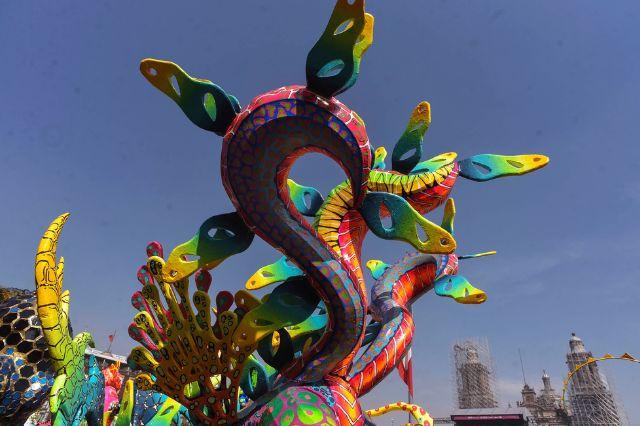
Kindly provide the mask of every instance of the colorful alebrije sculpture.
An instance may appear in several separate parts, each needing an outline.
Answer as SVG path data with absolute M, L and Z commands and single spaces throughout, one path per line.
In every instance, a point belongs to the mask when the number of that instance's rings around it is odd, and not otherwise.
M 23 290 L 0 288 L 0 425 L 23 425 L 29 416 L 41 408 L 48 397 L 54 381 L 54 372 L 46 341 L 37 312 L 36 293 Z M 186 410 L 181 405 L 161 393 L 136 390 L 132 381 L 128 380 L 122 401 L 117 401 L 117 393 L 121 385 L 122 377 L 115 363 L 101 371 L 105 378 L 104 393 L 105 397 L 105 415 L 97 417 L 99 424 L 123 426 L 152 424 L 159 425 L 174 423 L 178 424 L 181 418 L 189 419 Z M 81 418 L 76 416 L 70 424 L 80 424 Z M 97 377 L 97 372 L 92 368 L 92 375 L 87 379 L 92 380 Z M 58 400 L 67 396 L 58 394 Z M 54 222 L 55 226 L 59 225 L 59 220 Z M 72 334 L 70 324 L 68 334 Z M 71 398 L 78 398 L 74 393 Z
M 53 383 L 54 377 L 39 319 L 36 312 L 36 298 L 34 293 L 23 290 L 0 288 L 0 424 L 24 424 L 28 417 L 38 409 L 46 399 Z
M 36 363 L 35 354 L 40 357 L 37 366 L 40 370 L 52 365 L 54 372 L 46 373 L 20 370 L 31 375 L 27 378 L 32 390 L 39 389 L 33 385 L 42 377 L 49 377 L 51 382 L 48 386 L 41 385 L 46 394 L 51 393 L 49 399 L 52 425 L 79 425 L 86 421 L 88 425 L 114 425 L 118 426 L 141 425 L 164 425 L 179 424 L 184 419 L 189 419 L 186 409 L 177 402 L 163 394 L 137 389 L 132 380 L 126 380 L 121 399 L 117 402 L 117 395 L 123 379 L 115 364 L 101 371 L 93 355 L 89 355 L 85 365 L 85 350 L 88 345 L 93 346 L 93 339 L 89 333 L 82 333 L 73 338 L 69 322 L 69 292 L 62 289 L 64 265 L 63 257 L 56 263 L 56 254 L 59 237 L 69 215 L 63 214 L 54 220 L 45 233 L 38 248 L 35 265 L 36 295 L 33 299 L 33 310 L 37 309 L 38 315 L 32 323 L 43 326 L 27 330 L 29 337 L 43 342 L 40 351 L 27 353 L 27 362 Z M 32 303 L 18 305 L 27 317 Z M 31 406 L 27 401 L 17 413 L 32 411 Z M 12 362 L 20 366 L 22 361 L 12 352 Z M 0 423 L 11 416 L 0 413 Z M 22 380 L 11 377 L 19 387 Z M 11 325 L 18 330 L 22 329 L 19 323 Z M 18 311 L 10 306 L 9 313 Z M 28 391 L 22 398 L 31 397 Z M 15 405 L 9 405 L 10 409 L 16 410 Z
M 421 407 L 400 402 L 362 413 L 358 400 L 396 367 L 411 344 L 414 328 L 409 306 L 429 290 L 462 303 L 482 303 L 487 296 L 458 274 L 458 259 L 487 255 L 456 256 L 453 229 L 455 206 L 448 196 L 458 176 L 477 181 L 527 173 L 547 165 L 548 158 L 541 155 L 506 156 L 482 154 L 457 162 L 455 153 L 444 153 L 421 163 L 423 137 L 430 124 L 430 105 L 424 101 L 414 109 L 406 129 L 392 150 L 391 170 L 386 170 L 386 149 L 380 146 L 371 154 L 367 133 L 359 116 L 333 97 L 356 83 L 362 56 L 373 40 L 373 16 L 364 13 L 364 1 L 338 1 L 326 29 L 307 57 L 307 86 L 287 86 L 258 96 L 243 110 L 237 99 L 209 81 L 191 78 L 174 63 L 149 59 L 142 61 L 141 70 L 148 81 L 175 100 L 194 124 L 223 136 L 222 179 L 237 211 L 208 218 L 192 239 L 174 249 L 164 261 L 162 245 L 153 241 L 147 248 L 148 262 L 137 273 L 143 289 L 132 296 L 132 304 L 139 310 L 129 334 L 144 346 L 133 349 L 129 362 L 146 372 L 125 383 L 121 401 L 115 403 L 115 378 L 105 388 L 105 378 L 91 355 L 85 375 L 84 351 L 94 341 L 88 332 L 72 337 L 68 316 L 69 291 L 62 291 L 63 259 L 56 263 L 56 247 L 67 213 L 54 220 L 39 245 L 35 268 L 37 297 L 16 295 L 0 302 L 0 374 L 0 422 L 18 423 L 36 409 L 51 389 L 50 404 L 53 425 L 104 424 L 170 424 L 186 419 L 196 424 L 361 424 L 392 409 L 411 412 L 419 424 L 431 424 L 430 416 Z M 281 283 L 260 301 L 247 291 L 217 293 L 213 311 L 208 293 L 211 282 L 210 269 L 250 246 L 255 233 L 284 254 L 281 259 L 256 271 L 245 284 L 249 291 Z M 316 190 L 287 178 L 296 158 L 310 151 L 322 152 L 342 165 L 349 178 L 324 197 Z M 361 247 L 368 229 L 381 238 L 407 241 L 417 250 L 391 266 L 376 259 L 365 263 L 376 281 L 368 301 L 361 263 Z M 447 201 L 441 227 L 421 216 Z M 195 274 L 196 292 L 189 293 L 189 277 Z M 313 217 L 311 226 L 301 216 Z M 391 226 L 382 222 L 390 216 Z
M 38 315 L 41 322 L 50 357 L 55 373 L 55 380 L 51 389 L 50 404 L 53 425 L 65 425 L 78 424 L 85 418 L 90 425 L 96 425 L 101 422 L 104 402 L 104 378 L 94 356 L 89 357 L 88 374 L 85 378 L 85 350 L 88 345 L 93 347 L 93 339 L 90 333 L 84 332 L 73 337 L 69 328 L 69 290 L 62 291 L 65 259 L 61 258 L 56 264 L 56 252 L 59 235 L 69 215 L 64 213 L 54 221 L 44 235 L 38 247 L 35 264 L 35 275 Z
M 386 149 L 379 147 L 372 155 L 363 119 L 334 97 L 356 83 L 363 54 L 372 43 L 374 18 L 364 11 L 364 0 L 338 0 L 325 31 L 307 56 L 307 86 L 286 86 L 257 96 L 243 110 L 236 98 L 208 80 L 193 78 L 172 62 L 144 59 L 140 71 L 149 82 L 174 100 L 195 125 L 224 137 L 221 164 L 222 182 L 237 211 L 207 218 L 193 238 L 173 249 L 165 261 L 162 246 L 155 241 L 147 247 L 148 261 L 137 273 L 143 289 L 133 294 L 132 303 L 139 310 L 128 332 L 143 345 L 133 349 L 128 361 L 146 371 L 135 379 L 139 387 L 164 393 L 187 407 L 193 421 L 208 424 L 363 424 L 369 421 L 357 400 L 393 370 L 410 345 L 414 328 L 408 305 L 433 287 L 438 295 L 451 297 L 462 303 L 482 303 L 486 296 L 457 274 L 456 243 L 452 235 L 455 207 L 449 200 L 441 227 L 422 216 L 445 202 L 458 176 L 477 181 L 531 172 L 548 164 L 544 155 L 478 155 L 457 162 L 455 153 L 445 153 L 420 163 L 423 137 L 431 121 L 428 102 L 418 104 L 392 153 L 391 170 L 385 170 Z M 275 263 L 260 269 L 246 282 L 249 290 L 281 282 L 271 293 L 259 300 L 243 289 L 235 294 L 218 292 L 213 310 L 208 292 L 212 280 L 209 271 L 225 259 L 248 248 L 256 234 L 286 256 Z M 337 162 L 349 178 L 324 197 L 314 188 L 298 184 L 287 177 L 295 160 L 307 152 L 321 152 Z M 368 229 L 381 238 L 403 240 L 418 250 L 391 267 L 375 260 L 368 265 L 377 279 L 369 302 L 360 257 L 362 243 Z M 413 412 L 421 423 L 430 423 L 424 410 L 399 403 L 393 407 Z M 191 296 L 188 278 L 195 274 L 196 291 Z M 242 409 L 242 393 L 250 400 Z M 311 226 L 302 216 L 314 217 Z M 386 225 L 383 218 L 390 217 L 392 225 Z

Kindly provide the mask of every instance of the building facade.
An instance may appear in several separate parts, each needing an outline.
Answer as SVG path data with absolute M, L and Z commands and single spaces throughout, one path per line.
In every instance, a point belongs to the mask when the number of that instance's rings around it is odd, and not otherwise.
M 534 388 L 525 383 L 522 392 L 522 400 L 518 405 L 522 407 L 526 407 L 532 415 L 536 425 L 541 426 L 566 426 L 570 425 L 570 420 L 567 411 L 563 408 L 561 398 L 552 387 L 550 376 L 545 372 L 543 372 L 542 380 L 543 384 L 543 388 L 540 392 L 540 394 L 536 394 Z

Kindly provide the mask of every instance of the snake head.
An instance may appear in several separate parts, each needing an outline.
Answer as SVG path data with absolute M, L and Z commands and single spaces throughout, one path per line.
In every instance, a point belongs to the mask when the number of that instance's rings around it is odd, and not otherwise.
M 303 272 L 296 266 L 290 263 L 290 262 L 285 255 L 277 261 L 271 264 L 265 266 L 259 269 L 249 278 L 245 284 L 245 288 L 249 290 L 256 290 L 271 284 L 281 282 L 286 280 L 289 278 L 303 275 Z
M 386 168 L 385 160 L 388 154 L 385 147 L 381 146 L 381 147 L 376 148 L 374 152 L 374 157 L 372 169 L 380 169 L 382 170 Z
M 201 268 L 211 269 L 217 266 L 228 257 L 246 250 L 252 242 L 254 234 L 248 229 L 238 214 L 233 213 L 212 216 L 203 223 L 194 237 L 188 241 L 181 244 L 172 250 L 163 269 L 163 282 L 173 283 L 188 277 Z
M 527 154 L 510 156 L 493 154 L 479 154 L 460 161 L 460 176 L 475 181 L 482 182 L 502 177 L 523 175 L 534 171 L 544 167 L 549 163 L 549 157 L 539 154 Z
M 379 279 L 389 267 L 389 265 L 383 261 L 375 259 L 371 259 L 366 262 L 366 266 L 369 270 L 372 276 L 375 280 Z
M 240 110 L 240 105 L 234 96 L 226 92 L 220 87 L 208 80 L 190 77 L 180 66 L 172 62 L 148 58 L 141 61 L 140 70 L 143 76 L 155 87 L 176 102 L 190 120 L 199 127 L 223 136 L 229 126 Z
M 456 242 L 451 233 L 442 227 L 435 224 L 425 218 L 411 206 L 407 200 L 395 194 L 380 192 L 367 192 L 360 211 L 370 230 L 380 238 L 406 241 L 419 251 L 425 253 L 441 254 L 452 253 L 456 247 Z M 386 217 L 390 217 L 391 225 L 385 225 L 382 219 Z M 422 230 L 427 239 L 421 237 L 418 230 Z
M 485 292 L 473 286 L 464 276 L 458 275 L 446 275 L 436 280 L 434 284 L 435 293 L 439 296 L 452 298 L 457 302 L 463 304 L 479 304 L 485 302 L 487 298 L 487 296 Z
M 373 41 L 373 35 L 374 19 L 372 15 L 365 13 L 364 0 L 337 0 L 334 10 L 326 27 L 320 38 L 309 52 L 306 63 L 307 87 L 313 91 L 329 99 L 354 85 L 359 75 L 362 57 Z

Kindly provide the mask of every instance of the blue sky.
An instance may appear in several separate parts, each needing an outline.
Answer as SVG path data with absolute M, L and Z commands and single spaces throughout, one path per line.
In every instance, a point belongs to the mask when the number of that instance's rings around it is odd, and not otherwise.
M 464 157 L 480 153 L 542 153 L 552 157 L 549 167 L 531 175 L 480 184 L 460 179 L 453 193 L 458 205 L 457 238 L 460 253 L 497 249 L 499 256 L 464 262 L 460 271 L 490 296 L 483 306 L 463 306 L 429 294 L 414 305 L 417 329 L 414 346 L 417 401 L 436 415 L 446 415 L 453 401 L 449 348 L 454 340 L 470 336 L 487 336 L 494 355 L 503 402 L 518 400 L 522 381 L 517 349 L 522 349 L 528 382 L 539 388 L 542 369 L 549 371 L 556 389 L 560 387 L 570 332 L 576 331 L 595 354 L 629 352 L 640 356 L 638 333 L 638 216 L 640 205 L 638 122 L 640 115 L 640 4 L 634 1 L 600 2 L 591 0 L 519 2 L 504 0 L 369 2 L 368 8 L 376 17 L 374 44 L 364 57 L 360 81 L 340 98 L 364 118 L 373 146 L 393 147 L 415 105 L 424 99 L 431 103 L 433 123 L 425 139 L 425 157 L 452 150 Z M 233 210 L 219 178 L 220 138 L 194 127 L 170 100 L 150 86 L 138 72 L 138 62 L 146 56 L 173 60 L 194 76 L 212 79 L 246 103 L 255 95 L 285 84 L 304 83 L 305 56 L 327 23 L 333 2 L 247 1 L 191 2 L 183 8 L 169 2 L 8 2 L 0 7 L 1 100 L 0 105 L 0 259 L 0 283 L 32 288 L 32 262 L 38 240 L 50 221 L 65 210 L 72 213 L 59 250 L 66 259 L 65 287 L 71 290 L 71 314 L 75 330 L 89 329 L 102 349 L 114 328 L 118 333 L 113 349 L 125 355 L 133 344 L 125 332 L 134 312 L 128 297 L 138 286 L 134 272 L 143 261 L 146 242 L 156 239 L 171 247 L 190 238 L 205 217 Z M 255 270 L 279 257 L 267 244 L 256 240 L 248 252 L 231 258 L 214 271 L 214 289 L 238 289 Z M 310 155 L 294 166 L 293 178 L 327 191 L 344 177 L 331 161 Z M 633 403 L 640 390 L 640 368 L 612 363 L 608 368 L 632 424 L 640 424 L 640 407 Z M 367 408 L 404 398 L 405 392 L 395 374 L 364 399 Z M 363 257 L 395 261 L 410 247 L 368 237 Z M 429 217 L 439 221 L 440 211 Z

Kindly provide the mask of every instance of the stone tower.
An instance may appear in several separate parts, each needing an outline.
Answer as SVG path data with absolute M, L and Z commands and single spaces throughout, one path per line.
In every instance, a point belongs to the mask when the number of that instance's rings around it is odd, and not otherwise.
M 569 425 L 569 419 L 566 410 L 562 407 L 561 398 L 552 387 L 550 377 L 547 373 L 543 371 L 542 379 L 543 387 L 538 396 L 534 389 L 525 383 L 522 392 L 522 401 L 517 405 L 525 407 L 531 412 L 538 426 L 565 426 Z
M 468 340 L 463 342 L 456 343 L 453 347 L 454 368 L 455 372 L 457 388 L 457 404 L 459 409 L 478 408 L 493 408 L 498 406 L 497 399 L 494 390 L 494 377 L 491 360 L 487 344 Z
M 598 365 L 594 362 L 580 369 L 571 379 L 569 383 L 568 399 L 573 413 L 572 420 L 572 425 L 579 426 L 604 425 L 613 426 L 622 424 L 620 414 L 616 405 L 614 396 L 600 372 Z M 573 333 L 569 341 L 570 351 L 567 355 L 567 365 L 570 372 L 593 356 L 591 352 L 587 351 L 582 340 Z

